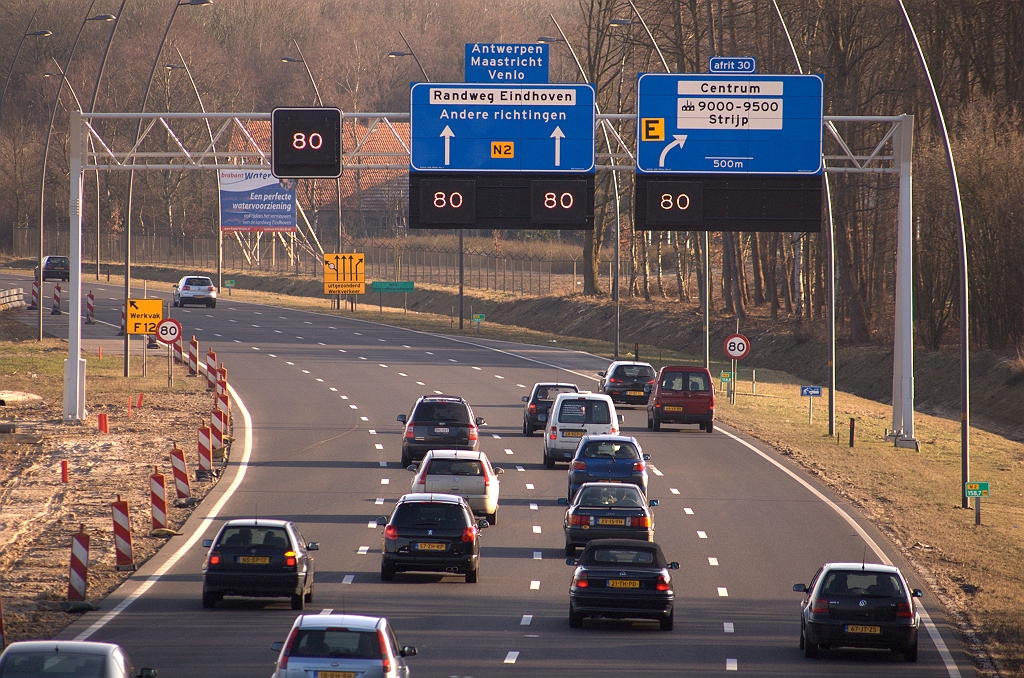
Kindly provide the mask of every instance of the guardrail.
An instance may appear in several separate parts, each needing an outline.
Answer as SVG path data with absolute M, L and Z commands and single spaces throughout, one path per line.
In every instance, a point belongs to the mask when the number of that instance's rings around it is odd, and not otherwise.
M 24 292 L 22 288 L 15 288 L 7 290 L 0 290 L 0 310 L 25 307 L 26 303 L 24 300 Z

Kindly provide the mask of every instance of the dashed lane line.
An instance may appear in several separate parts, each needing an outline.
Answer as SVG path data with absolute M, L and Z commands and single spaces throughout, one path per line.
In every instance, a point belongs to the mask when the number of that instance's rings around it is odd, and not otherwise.
M 357 554 L 362 555 L 367 555 L 369 550 L 369 546 L 360 546 L 357 551 Z
M 694 515 L 693 509 L 688 507 L 684 507 L 684 513 L 687 515 Z
M 348 585 L 353 583 L 354 579 L 354 575 L 352 574 L 346 574 L 342 580 L 342 584 Z
M 697 534 L 698 538 L 703 539 L 707 539 L 708 537 L 705 531 L 697 531 Z
M 670 488 L 670 492 L 674 495 L 679 495 L 680 493 L 680 491 L 676 488 Z
M 735 633 L 734 622 L 723 622 L 724 633 Z
M 728 597 L 728 594 L 727 587 L 717 587 L 717 591 L 719 596 L 722 597 Z
M 532 623 L 533 615 L 525 614 L 527 615 L 523 615 L 520 624 L 522 626 L 528 626 Z
M 719 566 L 719 562 L 717 558 L 713 557 L 708 557 L 709 565 L 712 566 Z
M 532 580 L 530 586 L 530 590 L 539 590 L 541 582 L 538 580 Z
M 520 653 L 519 651 L 508 651 L 503 663 L 506 664 L 515 664 L 518 657 Z
M 737 659 L 733 658 L 726 658 L 726 671 L 738 671 L 738 663 Z

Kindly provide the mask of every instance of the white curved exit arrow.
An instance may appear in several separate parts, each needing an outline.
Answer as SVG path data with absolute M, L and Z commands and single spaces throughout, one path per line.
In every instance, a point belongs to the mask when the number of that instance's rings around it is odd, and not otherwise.
M 670 143 L 662 150 L 659 161 L 659 167 L 665 167 L 665 159 L 668 152 L 675 147 L 682 148 L 687 138 L 687 135 L 673 135 L 674 141 Z

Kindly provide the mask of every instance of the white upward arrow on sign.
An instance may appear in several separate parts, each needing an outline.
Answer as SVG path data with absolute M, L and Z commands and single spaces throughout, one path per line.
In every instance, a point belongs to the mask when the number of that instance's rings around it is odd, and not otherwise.
M 554 164 L 556 167 L 560 166 L 560 142 L 565 136 L 559 126 L 556 126 L 550 137 L 555 139 L 554 154 Z
M 444 165 L 450 165 L 450 139 L 455 136 L 449 125 L 446 125 L 439 136 L 444 137 L 445 148 L 444 155 Z
M 665 167 L 665 159 L 667 154 L 672 148 L 677 147 L 682 148 L 688 135 L 673 135 L 674 141 L 669 144 L 662 150 L 659 161 L 659 167 Z

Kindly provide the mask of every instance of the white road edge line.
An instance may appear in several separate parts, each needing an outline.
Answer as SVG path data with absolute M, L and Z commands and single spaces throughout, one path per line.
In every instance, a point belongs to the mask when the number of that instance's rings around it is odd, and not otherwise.
M 717 429 L 722 433 L 751 450 L 789 476 L 832 509 L 850 525 L 883 563 L 892 566 L 892 562 L 877 544 L 867 533 L 848 513 L 793 471 L 753 445 L 733 434 L 723 429 Z M 923 604 L 917 599 L 916 603 L 928 634 L 940 655 L 950 678 L 963 678 L 948 648 Z
M 252 450 L 252 421 L 249 412 L 233 387 L 229 383 L 228 388 L 231 397 L 241 413 L 244 425 L 243 449 L 238 471 L 227 490 L 217 501 L 194 532 L 176 552 L 135 590 L 115 607 L 74 638 L 75 642 L 86 640 L 109 623 L 134 602 L 141 597 L 169 571 L 203 536 L 240 485 L 245 476 Z

